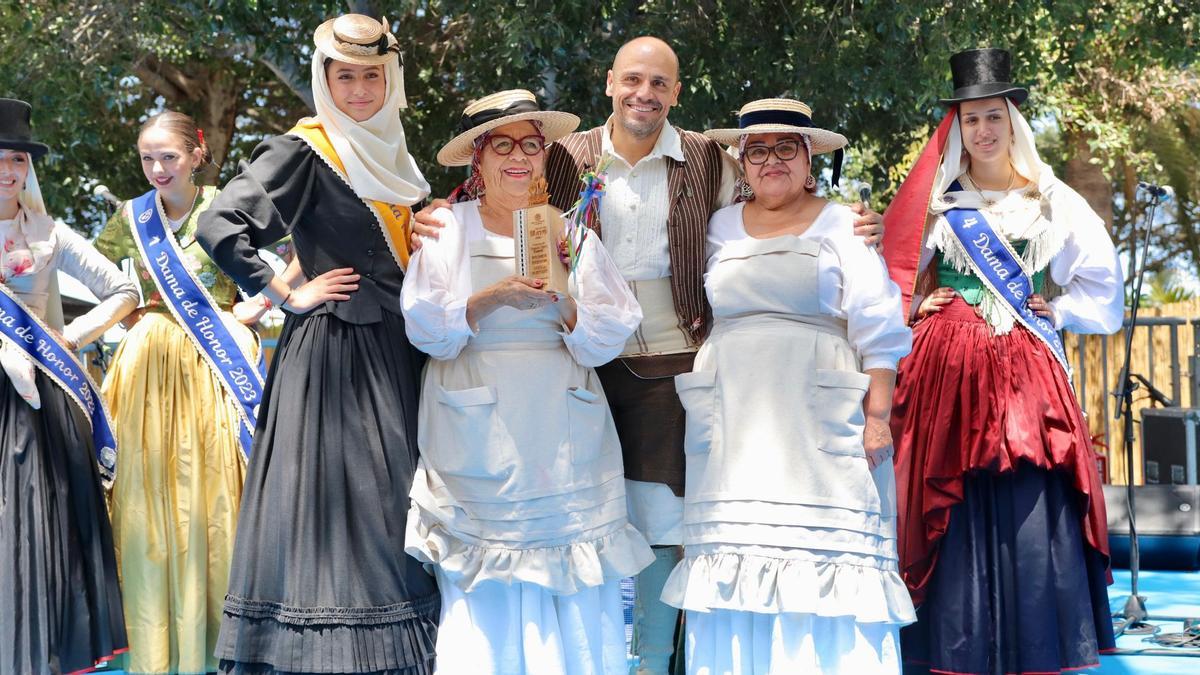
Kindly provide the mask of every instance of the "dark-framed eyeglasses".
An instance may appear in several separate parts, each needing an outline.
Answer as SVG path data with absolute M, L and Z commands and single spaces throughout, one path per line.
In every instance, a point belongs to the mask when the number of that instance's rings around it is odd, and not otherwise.
M 797 157 L 802 142 L 798 140 L 784 140 L 770 146 L 764 144 L 748 146 L 744 149 L 744 157 L 750 164 L 757 165 L 764 164 L 772 153 L 781 161 L 789 161 Z
M 499 155 L 506 156 L 511 154 L 518 146 L 526 156 L 533 156 L 542 152 L 546 144 L 545 137 L 539 134 L 528 135 L 518 139 L 506 135 L 498 134 L 489 137 L 488 142 L 490 148 Z

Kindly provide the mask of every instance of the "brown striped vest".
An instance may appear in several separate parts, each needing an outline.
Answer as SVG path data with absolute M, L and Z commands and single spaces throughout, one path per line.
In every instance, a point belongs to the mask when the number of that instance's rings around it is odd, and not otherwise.
M 706 262 L 706 235 L 708 222 L 718 197 L 722 168 L 719 145 L 700 134 L 676 128 L 680 136 L 685 161 L 681 163 L 667 156 L 670 206 L 667 226 L 672 275 L 672 293 L 679 324 L 695 346 L 707 335 L 712 313 L 702 286 Z M 597 127 L 588 131 L 573 133 L 557 141 L 548 148 L 546 174 L 552 205 L 564 210 L 570 208 L 580 192 L 579 176 L 595 167 L 602 151 L 604 127 Z M 596 229 L 602 238 L 602 222 Z

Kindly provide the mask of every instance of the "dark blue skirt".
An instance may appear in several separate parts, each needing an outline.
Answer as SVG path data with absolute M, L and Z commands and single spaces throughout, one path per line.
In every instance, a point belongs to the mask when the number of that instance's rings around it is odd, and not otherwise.
M 1080 500 L 1069 477 L 1021 463 L 1010 475 L 978 474 L 965 478 L 964 501 L 952 508 L 948 531 L 940 543 L 939 556 L 924 605 L 918 608 L 918 622 L 900 631 L 906 673 L 1034 674 L 1055 673 L 1098 665 L 1100 652 L 1115 647 L 1107 593 L 1106 559 L 1086 544 L 1081 529 Z

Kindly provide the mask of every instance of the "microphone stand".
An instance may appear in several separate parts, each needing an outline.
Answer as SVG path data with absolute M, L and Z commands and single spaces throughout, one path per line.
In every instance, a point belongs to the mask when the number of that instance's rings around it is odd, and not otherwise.
M 1127 475 L 1127 515 L 1129 524 L 1130 548 L 1131 594 L 1121 612 L 1114 614 L 1113 618 L 1122 620 L 1120 624 L 1114 627 L 1115 637 L 1125 634 L 1148 633 L 1154 628 L 1144 621 L 1148 616 L 1144 597 L 1138 594 L 1138 580 L 1140 563 L 1135 511 L 1134 470 L 1134 438 L 1133 393 L 1139 386 L 1130 372 L 1133 334 L 1135 330 L 1149 246 L 1150 233 L 1155 212 L 1162 196 L 1152 191 L 1150 205 L 1146 215 L 1141 247 L 1142 258 L 1139 266 L 1137 241 L 1134 237 L 1134 249 L 1131 253 L 1131 277 L 1135 272 L 1129 324 L 1125 337 L 1124 359 L 1119 388 L 1114 394 L 1120 400 L 1116 416 L 1123 419 L 1124 443 L 1124 453 Z

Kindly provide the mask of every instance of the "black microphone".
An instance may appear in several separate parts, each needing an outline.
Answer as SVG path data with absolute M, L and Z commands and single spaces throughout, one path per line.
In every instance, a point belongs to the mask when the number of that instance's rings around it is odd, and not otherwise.
M 1138 188 L 1153 197 L 1168 200 L 1174 196 L 1173 187 L 1166 185 L 1161 186 L 1142 181 L 1138 183 Z
M 870 185 L 863 185 L 859 190 L 860 201 L 865 205 L 863 206 L 868 206 L 869 202 L 872 192 Z
M 93 196 L 101 198 L 114 206 L 120 206 L 122 202 L 117 196 L 113 194 L 109 188 L 105 185 L 99 183 L 92 191 Z

